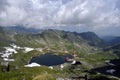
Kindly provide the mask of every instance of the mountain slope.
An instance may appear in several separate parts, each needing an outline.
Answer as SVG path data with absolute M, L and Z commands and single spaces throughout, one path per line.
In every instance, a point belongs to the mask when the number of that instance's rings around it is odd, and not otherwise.
M 118 36 L 119 37 L 113 36 L 105 36 L 101 38 L 106 42 L 108 46 L 112 46 L 120 43 L 120 37 Z
M 74 51 L 74 50 L 82 52 L 90 53 L 94 51 L 94 48 L 88 44 L 86 40 L 85 40 L 81 37 L 80 36 L 75 34 L 76 33 L 63 31 L 55 30 L 44 30 L 43 32 L 35 34 L 19 34 L 15 35 L 14 40 L 15 40 L 14 42 L 19 45 L 29 46 L 34 47 L 32 46 L 39 47 L 47 47 L 51 49 L 60 50 L 69 50 Z
M 120 37 L 116 37 L 110 41 L 108 42 L 112 45 L 119 44 L 120 42 Z
M 8 45 L 10 42 L 11 44 L 11 41 L 9 37 L 9 35 L 7 35 L 5 31 L 4 31 L 2 27 L 0 27 L 0 47 Z
M 120 56 L 120 43 L 113 45 L 105 49 L 105 51 L 111 51 L 113 53 L 117 54 L 119 58 Z
M 102 36 L 101 38 L 106 42 L 108 42 L 116 38 L 115 36 Z
M 88 44 L 92 46 L 99 47 L 103 47 L 104 45 L 104 41 L 95 34 L 96 33 L 90 32 L 86 32 L 78 34 L 84 39 L 87 40 Z
M 5 43 L 9 44 L 6 42 L 14 43 L 21 46 L 36 47 L 40 47 L 49 48 L 51 50 L 58 50 L 56 51 L 60 50 L 61 51 L 68 50 L 72 52 L 76 51 L 78 52 L 87 53 L 91 53 L 96 52 L 96 50 L 99 50 L 95 48 L 98 47 L 98 48 L 101 47 L 103 44 L 103 40 L 98 37 L 95 33 L 91 32 L 78 33 L 74 32 L 65 31 L 59 30 L 54 30 L 50 29 L 46 30 L 42 30 L 42 31 L 38 33 L 39 32 L 34 33 L 32 32 L 28 32 L 27 31 L 22 28 L 22 31 L 25 31 L 27 32 L 23 32 L 21 32 L 21 28 L 19 32 L 18 30 L 20 29 L 18 27 L 17 30 L 12 28 L 12 29 L 6 28 L 8 29 L 1 30 L 5 32 L 1 32 L 1 35 L 5 34 L 6 35 L 4 36 L 2 40 L 3 42 L 1 43 Z

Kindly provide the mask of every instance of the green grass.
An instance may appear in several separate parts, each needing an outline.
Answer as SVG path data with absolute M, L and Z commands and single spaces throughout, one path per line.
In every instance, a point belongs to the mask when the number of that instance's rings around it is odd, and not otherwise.
M 72 66 L 70 64 L 65 67 L 65 70 L 61 71 L 59 68 L 59 66 L 55 66 L 54 69 L 55 70 L 52 70 L 45 66 L 37 67 L 28 68 L 30 67 L 24 67 L 24 65 L 26 65 L 29 60 L 30 62 L 31 57 L 36 56 L 38 56 L 43 53 L 42 51 L 42 53 L 38 51 L 34 50 L 35 51 L 31 51 L 27 53 L 23 53 L 25 52 L 22 50 L 18 50 L 18 53 L 17 54 L 13 54 L 10 58 L 16 59 L 15 60 L 15 61 L 10 63 L 10 72 L 0 72 L 0 80 L 54 80 L 58 77 L 69 77 L 73 75 L 79 75 L 85 73 L 82 70 L 83 69 L 89 70 L 88 66 L 89 67 L 90 65 L 94 65 L 93 66 L 97 64 L 98 63 L 104 64 L 104 61 L 110 59 L 108 60 L 113 59 L 117 58 L 116 57 L 116 55 L 108 53 L 105 53 L 101 51 L 102 52 L 97 53 L 87 54 L 83 52 L 84 53 L 82 53 L 78 51 L 78 52 L 76 51 L 77 56 L 78 54 L 77 60 L 81 61 L 82 62 L 86 62 L 86 64 L 83 64 L 79 66 L 73 66 L 76 67 L 72 70 L 70 70 Z M 15 69 L 15 65 L 18 66 L 18 69 Z M 61 53 L 57 53 L 62 55 L 64 54 Z M 70 50 L 71 52 L 73 51 L 74 53 L 74 50 Z M 77 70 L 77 69 L 81 69 L 81 70 Z M 56 47 L 55 49 L 57 50 Z M 84 59 L 79 59 L 82 58 Z M 69 48 L 71 48 L 70 46 Z M 101 66 L 100 64 L 99 66 Z M 71 72 L 72 71 L 74 72 Z M 99 76 L 98 77 L 99 79 Z
M 33 80 L 56 80 L 56 78 L 52 75 L 47 73 L 43 73 L 33 78 Z
M 41 77 L 46 79 L 41 79 L 39 80 L 47 80 L 47 79 L 50 80 L 55 80 L 55 78 L 59 75 L 57 74 L 61 75 L 60 74 L 62 75 L 66 72 L 59 70 L 61 69 L 57 68 L 57 65 L 55 69 L 54 67 L 54 70 L 50 69 L 49 68 L 45 66 L 37 67 L 31 67 L 33 68 L 28 67 L 24 67 L 24 65 L 26 65 L 29 60 L 30 62 L 31 57 L 35 56 L 39 56 L 41 53 L 38 51 L 31 51 L 27 53 L 25 53 L 21 50 L 19 50 L 17 54 L 14 54 L 10 57 L 16 60 L 14 62 L 10 62 L 10 72 L 6 72 L 6 71 L 4 72 L 0 71 L 0 80 L 25 80 L 23 79 L 28 80 L 37 80 L 38 77 Z M 5 68 L 3 69 L 6 69 L 5 66 L 1 66 L 0 65 L 0 69 L 3 67 Z M 15 66 L 18 66 L 18 69 L 15 69 Z M 43 77 L 40 75 L 44 75 Z M 46 77 L 48 77 L 48 78 L 44 78 Z M 48 75 L 45 74 L 47 73 Z
M 41 54 L 39 51 L 33 51 L 26 53 L 25 53 L 21 50 L 19 50 L 17 54 L 14 54 L 14 55 L 10 57 L 13 58 L 17 61 L 13 62 L 11 62 L 10 65 L 10 72 L 1 72 L 0 70 L 0 80 L 54 80 L 59 77 L 69 77 L 73 75 L 75 75 L 76 76 L 85 73 L 82 71 L 83 69 L 88 70 L 90 69 L 87 68 L 89 64 L 92 65 L 96 64 L 100 62 L 100 63 L 104 63 L 105 60 L 112 59 L 116 58 L 116 56 L 112 54 L 108 53 L 103 53 L 103 52 L 95 54 L 88 54 L 84 55 L 84 53 L 82 53 L 78 56 L 82 55 L 81 56 L 80 58 L 85 58 L 82 60 L 78 58 L 78 60 L 83 61 L 84 61 L 88 64 L 87 65 L 83 65 L 85 64 L 78 66 L 71 66 L 70 64 L 66 65 L 65 69 L 60 71 L 59 66 L 54 66 L 54 69 L 53 70 L 48 68 L 49 67 L 44 66 L 38 67 L 31 67 L 33 68 L 28 67 L 24 67 L 24 65 L 25 65 L 27 61 L 29 61 L 31 57 L 35 55 L 37 56 Z M 15 65 L 18 66 L 18 69 L 15 69 Z M 92 78 L 96 77 L 97 76 L 92 75 L 94 76 Z M 72 67 L 74 67 L 73 71 L 72 68 Z M 99 76 L 97 77 L 98 79 L 99 77 Z M 2 67 L 1 65 L 0 68 Z M 76 70 L 79 69 L 80 69 L 80 70 Z M 85 74 L 87 74 L 86 72 Z M 83 55 L 85 56 L 82 56 Z
M 10 58 L 12 58 L 16 60 L 13 62 L 11 62 L 11 64 L 19 66 L 23 66 L 29 63 L 27 62 L 30 61 L 31 57 L 38 56 L 42 53 L 41 52 L 34 50 L 27 53 L 26 53 L 22 50 L 18 50 L 18 53 L 17 54 L 13 54 Z
M 92 63 L 95 62 L 93 63 L 100 62 L 104 62 L 106 60 L 111 60 L 117 58 L 116 54 L 115 56 L 114 54 L 101 52 L 102 53 L 90 54 L 85 56 L 85 59 L 91 63 L 92 61 Z
M 45 75 L 43 77 L 47 76 L 45 77 L 49 76 L 50 78 L 50 79 L 51 80 L 51 78 L 55 78 L 58 76 L 52 76 L 53 75 L 57 74 L 56 75 L 58 74 L 58 72 L 62 74 L 64 74 L 64 72 L 56 69 L 53 70 L 48 68 L 49 67 L 43 66 L 39 67 L 31 67 L 33 68 L 27 67 L 20 67 L 19 69 L 15 69 L 11 67 L 10 72 L 0 72 L 0 80 L 24 80 L 22 79 L 29 80 L 33 80 L 31 79 L 36 80 L 38 79 L 32 79 L 38 76 L 39 77 L 41 75 Z M 39 79 L 42 80 L 44 79 Z M 46 75 L 47 74 L 49 75 Z

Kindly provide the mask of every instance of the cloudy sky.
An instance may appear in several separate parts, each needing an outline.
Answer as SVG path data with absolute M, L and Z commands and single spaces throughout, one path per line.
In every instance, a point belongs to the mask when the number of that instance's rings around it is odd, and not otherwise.
M 72 31 L 82 32 L 87 31 L 93 31 L 101 35 L 120 35 L 120 0 L 0 0 L 0 26 L 8 27 L 9 26 L 15 26 L 19 25 L 23 26 L 27 28 L 46 29 L 50 28 L 57 29 L 62 29 Z

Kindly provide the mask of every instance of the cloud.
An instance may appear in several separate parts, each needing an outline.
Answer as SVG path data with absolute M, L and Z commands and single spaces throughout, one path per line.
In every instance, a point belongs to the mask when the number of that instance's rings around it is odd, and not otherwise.
M 3 0 L 0 0 L 0 13 L 3 11 L 5 11 L 6 6 L 10 5 L 6 2 L 8 1 Z
M 120 25 L 120 8 L 118 5 L 119 0 L 0 0 L 0 25 L 3 26 L 9 26 L 20 25 L 30 28 L 28 27 L 41 28 L 51 28 L 52 26 L 55 28 L 60 28 L 61 25 L 62 27 L 62 28 L 67 26 L 77 26 L 74 28 L 78 29 L 77 28 L 87 27 L 90 28 L 94 30 L 105 29 L 103 28 L 108 28 L 111 26 L 119 27 Z
M 114 25 L 118 26 L 120 25 L 119 23 L 120 19 L 119 15 L 120 11 L 115 7 L 116 3 L 115 0 L 113 1 L 114 0 L 109 1 L 111 0 L 98 0 L 100 1 L 96 0 L 91 0 L 93 1 L 87 0 L 82 1 L 78 0 L 73 0 L 75 1 L 72 1 L 61 7 L 57 14 L 58 16 L 57 15 L 58 21 L 57 19 L 58 23 L 64 24 L 62 25 L 66 24 L 65 25 L 67 24 L 70 25 L 74 24 L 72 25 L 81 25 L 92 26 L 96 28 L 108 26 Z

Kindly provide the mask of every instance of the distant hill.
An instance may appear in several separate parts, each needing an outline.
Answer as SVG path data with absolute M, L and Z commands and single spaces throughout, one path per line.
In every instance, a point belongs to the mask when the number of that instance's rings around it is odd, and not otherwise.
M 120 43 L 119 43 L 117 44 L 116 44 L 106 48 L 105 51 L 109 51 L 113 53 L 118 55 L 120 58 Z
M 116 37 L 110 41 L 109 42 L 111 45 L 120 44 L 120 37 Z
M 117 54 L 120 58 L 120 37 L 112 36 L 110 37 L 106 37 L 106 43 L 108 44 L 105 49 L 105 51 L 112 51 L 110 52 Z M 105 38 L 104 39 L 105 41 Z
M 37 33 L 41 31 L 40 29 L 30 28 L 26 28 L 22 26 L 11 26 L 9 27 L 3 27 L 4 30 L 13 31 L 21 33 L 21 32 L 24 33 Z
M 105 43 L 104 41 L 93 32 L 84 32 L 79 34 L 83 39 L 87 40 L 88 44 L 92 46 L 99 47 L 103 47 Z
M 101 38 L 106 42 L 108 42 L 116 38 L 115 36 L 102 36 Z
M 120 43 L 120 37 L 118 36 L 119 37 L 113 36 L 105 36 L 101 38 L 107 43 L 107 44 L 112 46 L 113 45 Z

